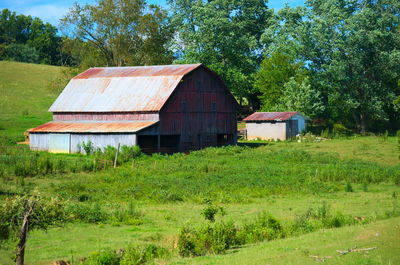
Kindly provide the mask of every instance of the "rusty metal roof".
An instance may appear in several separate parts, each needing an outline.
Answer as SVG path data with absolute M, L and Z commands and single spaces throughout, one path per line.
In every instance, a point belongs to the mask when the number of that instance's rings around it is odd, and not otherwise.
M 144 111 L 159 111 L 168 99 L 179 83 L 182 77 L 200 66 L 202 64 L 192 64 L 190 65 L 143 66 L 139 67 L 119 67 L 91 68 L 82 73 L 70 80 L 68 84 L 50 108 L 49 111 L 54 112 L 121 112 Z
M 149 76 L 183 76 L 200 66 L 202 64 L 184 64 L 180 65 L 168 65 L 146 66 L 124 67 L 111 67 L 91 68 L 80 74 L 73 79 L 103 78 L 108 77 L 126 77 Z
M 256 112 L 243 119 L 243 121 L 282 121 L 287 120 L 294 116 L 294 115 L 298 114 L 302 115 L 298 112 Z
M 158 121 L 151 121 L 129 122 L 56 122 L 52 121 L 29 130 L 30 133 L 48 132 L 67 133 L 120 133 L 137 132 L 154 124 Z

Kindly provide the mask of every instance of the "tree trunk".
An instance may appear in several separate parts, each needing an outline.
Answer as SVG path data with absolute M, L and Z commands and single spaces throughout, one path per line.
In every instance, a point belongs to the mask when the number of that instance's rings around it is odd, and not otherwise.
M 360 131 L 362 135 L 365 135 L 367 131 L 367 119 L 365 114 L 361 113 L 360 116 Z
M 24 263 L 24 258 L 26 242 L 29 225 L 30 218 L 32 214 L 34 205 L 31 205 L 27 210 L 24 215 L 24 216 L 21 228 L 18 236 L 18 240 L 16 252 L 16 265 L 23 265 Z

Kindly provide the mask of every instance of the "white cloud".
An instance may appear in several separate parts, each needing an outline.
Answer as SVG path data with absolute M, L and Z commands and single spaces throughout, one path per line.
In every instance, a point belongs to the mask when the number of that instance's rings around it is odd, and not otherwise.
M 70 7 L 66 6 L 48 5 L 39 5 L 35 6 L 32 6 L 22 10 L 20 12 L 26 15 L 30 15 L 35 17 L 39 17 L 41 19 L 46 22 L 48 22 L 54 25 L 58 25 L 59 21 L 59 19 L 63 17 L 68 11 Z

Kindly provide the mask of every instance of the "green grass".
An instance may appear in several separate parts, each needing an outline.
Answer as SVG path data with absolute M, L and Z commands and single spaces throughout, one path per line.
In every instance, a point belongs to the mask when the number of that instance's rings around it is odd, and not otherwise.
M 0 135 L 6 135 L 20 141 L 23 140 L 23 132 L 30 128 L 34 127 L 51 120 L 52 116 L 47 110 L 55 99 L 57 95 L 51 92 L 46 88 L 48 83 L 59 73 L 61 67 L 16 62 L 0 61 Z

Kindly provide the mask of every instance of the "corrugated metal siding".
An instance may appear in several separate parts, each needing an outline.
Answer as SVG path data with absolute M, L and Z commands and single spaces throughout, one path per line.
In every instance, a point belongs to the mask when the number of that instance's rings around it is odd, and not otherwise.
M 138 120 L 147 121 L 159 121 L 159 113 L 120 113 L 112 112 L 110 113 L 53 113 L 53 120 L 56 121 L 140 121 Z
M 36 151 L 48 151 L 49 145 L 48 147 L 49 141 L 49 134 L 47 133 L 32 133 L 29 135 L 29 139 L 30 149 Z
M 54 153 L 70 153 L 70 134 L 66 133 L 54 134 L 56 133 L 50 133 L 48 137 L 48 151 Z
M 124 145 L 132 146 L 137 144 L 136 139 L 136 134 L 71 134 L 71 153 L 75 153 L 79 151 L 78 144 L 82 144 L 82 142 L 86 142 L 91 141 L 95 148 L 99 148 L 103 149 L 108 145 L 116 147 L 120 144 L 121 146 Z
M 78 79 L 72 79 L 50 108 L 49 111 L 54 112 L 120 112 L 143 111 L 159 111 L 172 93 L 183 76 L 155 76 L 153 77 L 122 77 L 100 78 Z

